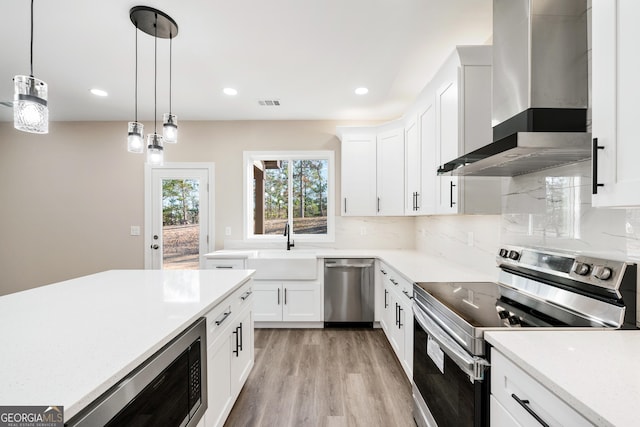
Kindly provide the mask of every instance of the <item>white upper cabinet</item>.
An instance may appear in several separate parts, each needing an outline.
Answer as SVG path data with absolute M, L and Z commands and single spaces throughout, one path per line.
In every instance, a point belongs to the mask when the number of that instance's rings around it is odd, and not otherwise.
M 419 214 L 433 214 L 437 212 L 436 205 L 436 187 L 440 181 L 436 174 L 437 165 L 436 158 L 436 129 L 435 96 L 428 96 L 422 107 L 418 113 L 419 137 L 421 153 L 420 159 L 421 163 L 421 193 L 418 199 Z
M 640 65 L 637 43 L 640 38 L 640 0 L 592 0 L 592 130 L 594 150 L 593 155 L 593 206 L 606 207 L 640 206 L 640 169 L 637 164 L 637 160 L 640 156 L 640 145 L 638 141 L 636 124 L 640 91 L 640 80 L 637 75 Z
M 342 141 L 341 170 L 341 215 L 346 216 L 395 216 L 404 215 L 404 184 L 405 178 L 404 137 L 404 128 L 396 122 L 385 126 L 362 128 L 339 128 L 338 132 Z
M 418 215 L 422 213 L 423 198 L 422 189 L 422 175 L 421 171 L 422 167 L 422 154 L 419 125 L 417 115 L 413 114 L 408 117 L 405 123 L 404 136 L 405 147 L 404 151 L 405 155 L 405 215 Z
M 377 204 L 376 185 L 376 133 L 370 129 L 369 133 L 364 132 L 346 133 L 342 136 L 341 153 L 341 214 L 345 216 L 372 216 L 376 215 Z
M 442 165 L 464 154 L 475 150 L 492 142 L 493 136 L 491 121 L 491 67 L 492 57 L 491 46 L 459 46 L 441 68 L 430 84 L 435 92 L 435 156 L 437 165 Z M 501 212 L 501 178 L 439 176 L 436 180 L 436 212 L 443 214 L 496 214 Z M 424 173 L 436 174 L 435 169 Z
M 401 127 L 378 134 L 377 139 L 377 204 L 376 208 L 378 215 L 389 216 L 399 216 L 404 215 L 404 181 L 405 177 L 404 138 L 404 129 Z

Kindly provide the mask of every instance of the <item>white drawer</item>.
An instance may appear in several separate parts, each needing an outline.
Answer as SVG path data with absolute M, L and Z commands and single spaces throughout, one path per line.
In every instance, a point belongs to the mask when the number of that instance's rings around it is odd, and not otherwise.
M 216 340 L 222 335 L 224 330 L 232 323 L 233 317 L 235 314 L 231 306 L 231 299 L 227 298 L 223 302 L 219 304 L 206 314 L 207 324 L 207 346 L 213 345 Z
M 494 348 L 491 353 L 491 394 L 522 427 L 538 427 L 542 425 L 524 408 L 527 407 L 543 421 L 553 427 L 576 426 L 592 426 L 592 424 L 565 402 Z M 491 424 L 493 425 L 493 415 Z
M 244 269 L 245 259 L 205 259 L 205 269 Z

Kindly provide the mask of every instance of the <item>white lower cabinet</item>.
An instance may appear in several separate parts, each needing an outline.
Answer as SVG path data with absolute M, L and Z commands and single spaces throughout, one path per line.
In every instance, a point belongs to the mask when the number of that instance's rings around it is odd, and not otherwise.
M 510 426 L 538 426 L 546 424 L 550 426 L 593 426 L 588 420 L 522 369 L 493 347 L 491 354 L 491 423 L 491 427 Z M 492 411 L 496 406 L 496 412 Z
M 253 332 L 254 326 L 252 310 L 253 298 L 253 282 L 249 282 L 205 315 L 207 322 L 207 384 L 208 406 L 204 419 L 204 426 L 209 427 L 222 426 L 229 414 L 254 364 L 254 337 Z
M 323 320 L 322 305 L 322 281 L 288 281 L 284 282 L 274 281 L 255 281 L 254 286 L 254 322 L 319 322 Z
M 412 380 L 413 362 L 413 323 L 412 298 L 412 284 L 403 278 L 394 270 L 380 262 L 378 269 L 380 273 L 379 277 L 382 282 L 382 310 L 380 322 L 388 340 L 409 379 Z

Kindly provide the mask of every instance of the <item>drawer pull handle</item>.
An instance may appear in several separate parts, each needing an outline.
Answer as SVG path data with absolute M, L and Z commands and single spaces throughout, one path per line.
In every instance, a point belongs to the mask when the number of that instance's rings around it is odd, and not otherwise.
M 220 265 L 215 267 L 217 269 L 233 269 L 233 266 L 224 265 Z
M 529 405 L 530 401 L 525 399 L 525 400 L 520 399 L 515 393 L 511 393 L 511 397 L 521 406 L 537 421 L 543 426 L 545 427 L 549 427 L 549 423 L 548 425 L 542 418 L 531 409 Z
M 397 283 L 394 279 L 390 279 L 390 280 L 394 285 L 398 285 L 398 281 Z
M 229 311 L 224 313 L 215 320 L 216 327 L 222 324 L 228 317 L 231 313 L 230 309 Z
M 252 293 L 252 291 L 248 291 L 240 297 L 243 301 L 247 299 Z
M 404 296 L 406 296 L 410 299 L 414 299 L 414 297 L 408 293 L 409 292 L 405 290 L 401 291 L 404 292 L 402 293 L 406 295 Z

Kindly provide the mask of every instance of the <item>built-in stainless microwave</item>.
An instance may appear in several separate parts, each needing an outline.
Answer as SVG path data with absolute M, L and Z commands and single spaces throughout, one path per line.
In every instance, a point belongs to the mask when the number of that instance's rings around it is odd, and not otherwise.
M 183 332 L 105 393 L 67 422 L 67 426 L 138 426 L 195 427 L 207 408 L 206 365 L 206 320 L 201 318 Z

